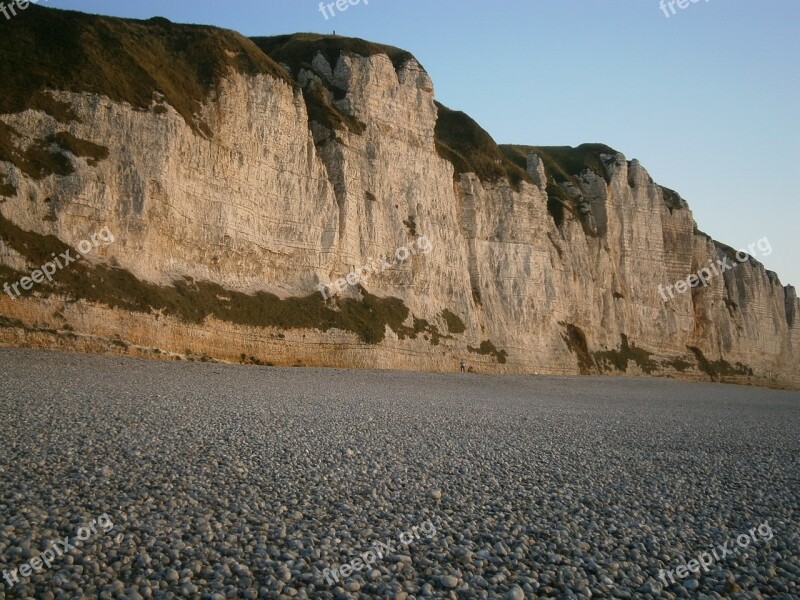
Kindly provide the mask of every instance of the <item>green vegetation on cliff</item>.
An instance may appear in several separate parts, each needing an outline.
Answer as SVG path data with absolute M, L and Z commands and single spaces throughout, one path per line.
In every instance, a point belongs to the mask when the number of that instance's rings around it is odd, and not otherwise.
M 397 71 L 406 62 L 415 58 L 411 53 L 391 46 L 370 42 L 362 39 L 310 33 L 298 33 L 286 35 L 250 38 L 256 45 L 276 62 L 289 66 L 294 77 L 301 68 L 311 70 L 311 63 L 316 54 L 321 53 L 334 70 L 342 53 L 351 54 L 369 57 L 379 54 L 387 55 Z
M 575 202 L 566 191 L 564 184 L 570 184 L 580 189 L 578 176 L 590 171 L 610 182 L 610 177 L 604 162 L 610 160 L 600 155 L 616 156 L 617 152 L 608 146 L 601 144 L 584 144 L 574 148 L 567 146 L 545 146 L 501 145 L 500 149 L 505 157 L 520 168 L 527 169 L 528 154 L 534 153 L 542 160 L 547 178 L 546 191 L 548 198 L 548 210 L 557 226 L 562 225 L 567 213 L 574 213 L 576 209 Z
M 75 171 L 66 153 L 70 153 L 77 157 L 87 158 L 89 164 L 95 166 L 100 161 L 108 158 L 108 149 L 88 141 L 77 138 L 68 132 L 61 132 L 47 136 L 44 140 L 39 140 L 32 144 L 24 151 L 20 150 L 17 142 L 21 137 L 14 128 L 0 121 L 0 161 L 5 161 L 13 163 L 24 173 L 33 179 L 41 179 L 51 174 L 66 176 Z
M 47 95 L 46 90 L 98 93 L 141 110 L 149 108 L 156 92 L 177 110 L 193 128 L 209 133 L 207 126 L 195 114 L 216 83 L 230 69 L 249 74 L 265 73 L 292 83 L 284 71 L 245 37 L 235 32 L 208 26 L 174 24 L 162 17 L 143 21 L 98 16 L 31 5 L 9 25 L 0 25 L 0 54 L 5 59 L 0 62 L 0 113 L 14 113 L 36 107 L 65 122 L 76 117 L 66 107 Z
M 74 301 L 83 300 L 139 313 L 162 312 L 187 322 L 200 323 L 209 317 L 242 325 L 258 327 L 305 328 L 326 331 L 334 328 L 355 333 L 365 343 L 376 344 L 384 339 L 386 325 L 403 336 L 415 333 L 403 324 L 411 312 L 398 298 L 379 298 L 361 289 L 361 299 L 343 298 L 327 304 L 320 294 L 282 299 L 265 291 L 249 294 L 228 290 L 217 284 L 184 278 L 168 287 L 140 280 L 127 270 L 104 265 L 94 265 L 82 259 L 57 272 L 52 284 L 46 281 L 21 294 L 46 296 L 57 294 Z M 31 265 L 42 265 L 52 260 L 52 256 L 68 251 L 73 258 L 79 254 L 54 236 L 25 231 L 0 214 L 0 241 L 23 256 Z M 0 264 L 0 279 L 12 283 L 27 275 Z
M 524 165 L 520 167 L 506 157 L 490 135 L 465 113 L 451 110 L 437 101 L 438 117 L 435 129 L 436 148 L 440 156 L 453 164 L 456 176 L 463 173 L 475 173 L 481 180 L 494 181 L 505 178 L 516 186 L 522 181 L 531 181 Z
M 606 159 L 600 155 L 607 155 L 616 156 L 617 151 L 603 144 L 587 143 L 576 147 L 562 146 L 536 146 L 514 145 L 501 145 L 500 149 L 507 158 L 522 168 L 527 169 L 527 155 L 534 152 L 543 162 L 548 176 L 558 183 L 569 182 L 575 183 L 575 178 L 590 170 L 610 183 L 610 177 L 605 166 Z

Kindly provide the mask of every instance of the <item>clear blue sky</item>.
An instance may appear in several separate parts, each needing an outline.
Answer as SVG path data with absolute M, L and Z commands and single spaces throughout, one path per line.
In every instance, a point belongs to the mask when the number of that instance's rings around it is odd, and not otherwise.
M 793 0 L 699 0 L 667 18 L 656 0 L 369 0 L 325 20 L 315 0 L 44 0 L 43 5 L 143 19 L 158 15 L 174 21 L 211 24 L 233 29 L 249 36 L 308 31 L 354 36 L 401 47 L 412 52 L 431 74 L 439 101 L 471 115 L 500 143 L 573 146 L 585 142 L 603 142 L 642 162 L 657 182 L 677 190 L 689 202 L 701 229 L 737 249 L 767 236 L 774 250 L 769 257 L 756 256 L 785 283 L 800 285 L 800 247 L 796 232 L 800 214 L 800 125 L 796 111 L 800 103 L 800 2 Z

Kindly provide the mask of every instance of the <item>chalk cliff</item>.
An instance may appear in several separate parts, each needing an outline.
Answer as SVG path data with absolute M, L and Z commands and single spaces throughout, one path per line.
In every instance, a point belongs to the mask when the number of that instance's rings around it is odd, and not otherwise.
M 680 195 L 656 184 L 638 162 L 597 143 L 574 148 L 499 146 L 469 117 L 436 103 L 431 79 L 412 54 L 361 40 L 307 34 L 253 39 L 215 28 L 97 17 L 33 6 L 0 31 L 0 238 L 0 280 L 12 284 L 106 226 L 115 239 L 20 294 L 0 295 L 0 343 L 230 362 L 453 370 L 463 356 L 477 372 L 646 374 L 799 387 L 797 294 L 753 258 L 665 302 L 658 289 L 736 252 L 701 233 Z M 391 255 L 424 234 L 431 251 L 414 255 L 325 301 L 317 289 L 380 257 Z

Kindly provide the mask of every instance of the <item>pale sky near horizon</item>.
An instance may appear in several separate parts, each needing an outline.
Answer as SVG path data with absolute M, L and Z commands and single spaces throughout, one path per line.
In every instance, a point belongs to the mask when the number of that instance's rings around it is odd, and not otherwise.
M 782 283 L 800 285 L 799 245 L 795 229 L 800 216 L 800 124 L 796 113 L 800 102 L 800 3 L 796 0 L 703 0 L 663 13 L 658 0 L 507 0 L 494 2 L 470 0 L 368 0 L 326 19 L 319 10 L 319 0 L 136 0 L 41 0 L 41 5 L 135 18 L 163 16 L 175 22 L 202 23 L 233 29 L 249 36 L 309 31 L 353 36 L 400 47 L 414 53 L 433 78 L 437 99 L 452 108 L 468 113 L 500 143 L 575 146 L 585 142 L 602 142 L 641 162 L 657 182 L 677 191 L 688 201 L 700 229 L 724 243 L 740 249 L 767 237 L 774 252 L 754 257 L 779 274 Z

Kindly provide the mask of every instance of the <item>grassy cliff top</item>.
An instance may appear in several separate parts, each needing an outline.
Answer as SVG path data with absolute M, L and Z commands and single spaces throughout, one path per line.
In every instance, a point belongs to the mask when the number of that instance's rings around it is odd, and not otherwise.
M 507 158 L 522 168 L 526 168 L 528 153 L 535 153 L 543 161 L 548 177 L 558 182 L 571 181 L 588 169 L 609 182 L 609 177 L 601 155 L 617 155 L 617 151 L 603 144 L 593 143 L 587 143 L 576 147 L 564 146 L 543 146 L 503 145 L 499 147 Z
M 300 68 L 310 69 L 311 62 L 316 54 L 320 51 L 334 69 L 342 52 L 368 57 L 383 53 L 388 56 L 397 71 L 405 62 L 416 59 L 411 53 L 391 46 L 370 42 L 362 39 L 310 33 L 298 33 L 269 37 L 255 37 L 251 39 L 261 50 L 275 61 L 289 66 L 295 75 Z
M 527 173 L 525 164 L 519 165 L 507 158 L 490 135 L 465 113 L 452 110 L 437 101 L 438 116 L 435 128 L 435 137 L 437 150 L 442 157 L 450 161 L 454 166 L 456 175 L 469 172 L 475 173 L 481 180 L 493 180 L 507 178 L 515 185 L 522 181 L 531 181 Z
M 31 5 L 11 21 L 0 20 L 0 92 L 0 114 L 17 112 L 30 108 L 39 108 L 64 121 L 74 117 L 42 92 L 48 89 L 96 93 L 141 109 L 150 106 L 156 91 L 195 128 L 204 129 L 194 114 L 216 82 L 230 69 L 249 74 L 265 73 L 290 82 L 284 71 L 247 38 L 235 32 L 208 26 L 175 24 L 161 17 L 143 21 L 98 16 Z
M 495 180 L 507 177 L 515 186 L 521 181 L 532 181 L 527 172 L 527 158 L 529 153 L 535 153 L 542 159 L 549 181 L 554 183 L 575 182 L 575 178 L 587 170 L 593 171 L 608 182 L 610 178 L 601 155 L 617 155 L 617 151 L 603 144 L 584 144 L 574 148 L 567 146 L 549 146 L 498 145 L 490 135 L 465 113 L 452 110 L 437 102 L 438 118 L 435 131 L 437 147 L 441 156 L 451 161 L 455 168 L 456 174 L 473 171 L 481 180 Z
M 575 201 L 567 192 L 563 184 L 568 183 L 580 188 L 578 177 L 588 170 L 595 173 L 609 183 L 610 177 L 604 163 L 608 160 L 600 155 L 615 155 L 619 153 L 604 144 L 584 144 L 574 148 L 567 146 L 540 146 L 504 145 L 499 148 L 506 158 L 520 168 L 527 169 L 527 158 L 530 153 L 536 154 L 543 161 L 546 177 L 547 208 L 556 225 L 560 227 L 569 214 L 580 214 L 580 210 Z

